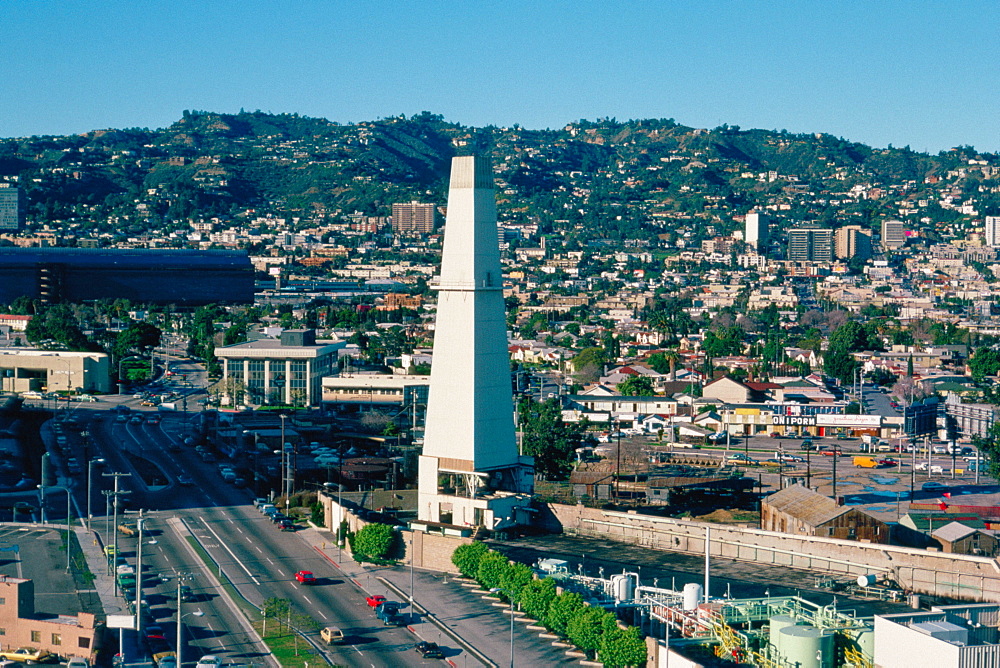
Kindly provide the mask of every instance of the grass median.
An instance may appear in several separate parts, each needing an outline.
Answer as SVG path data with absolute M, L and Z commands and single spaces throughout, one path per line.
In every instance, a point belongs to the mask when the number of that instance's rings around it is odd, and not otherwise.
M 266 634 L 261 610 L 245 599 L 194 536 L 186 536 L 188 542 L 207 568 L 215 567 L 218 580 L 226 595 L 234 602 L 251 624 L 282 668 L 305 668 L 309 666 L 330 665 L 328 661 L 314 650 L 310 644 L 287 626 L 274 619 L 267 619 Z

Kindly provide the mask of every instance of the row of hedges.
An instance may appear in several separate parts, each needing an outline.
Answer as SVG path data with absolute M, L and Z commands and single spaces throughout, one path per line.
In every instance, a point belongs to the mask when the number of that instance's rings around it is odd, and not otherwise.
M 597 658 L 608 668 L 621 668 L 645 665 L 647 656 L 646 647 L 637 627 L 620 628 L 614 614 L 603 609 L 585 605 L 582 596 L 573 592 L 556 593 L 557 583 L 551 578 L 536 579 L 531 569 L 523 564 L 511 562 L 501 554 L 489 549 L 484 543 L 474 542 L 457 548 L 452 555 L 452 562 L 464 577 L 476 580 L 484 589 L 498 588 L 502 598 L 511 602 L 531 617 L 536 619 L 552 632 L 567 639 L 592 658 Z

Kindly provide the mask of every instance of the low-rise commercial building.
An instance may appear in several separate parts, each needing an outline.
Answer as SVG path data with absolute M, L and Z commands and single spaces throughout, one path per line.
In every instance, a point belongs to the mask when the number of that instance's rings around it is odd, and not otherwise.
M 0 391 L 9 392 L 43 391 L 58 392 L 67 391 L 72 392 L 79 391 L 105 393 L 111 390 L 110 363 L 108 356 L 103 353 L 11 348 L 0 350 Z
M 37 614 L 35 610 L 34 584 L 32 580 L 0 575 L 0 641 L 3 649 L 30 647 L 47 651 L 61 657 L 81 657 L 91 660 L 96 650 L 98 634 L 102 626 L 97 622 L 94 614 L 81 612 L 74 616 L 63 615 Z

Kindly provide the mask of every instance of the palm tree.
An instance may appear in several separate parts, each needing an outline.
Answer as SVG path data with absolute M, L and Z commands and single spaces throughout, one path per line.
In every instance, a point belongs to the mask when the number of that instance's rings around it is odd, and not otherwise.
M 662 354 L 663 358 L 669 363 L 670 382 L 674 382 L 676 379 L 675 372 L 676 374 L 676 364 L 681 358 L 679 351 L 675 348 L 668 348 Z

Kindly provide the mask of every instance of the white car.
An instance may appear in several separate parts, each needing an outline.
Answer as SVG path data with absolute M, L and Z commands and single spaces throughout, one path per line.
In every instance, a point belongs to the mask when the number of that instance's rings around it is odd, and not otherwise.
M 195 668 L 219 668 L 222 664 L 222 658 L 214 655 L 203 655 L 198 661 Z
M 939 475 L 944 473 L 944 468 L 939 465 L 931 465 L 929 471 L 930 474 L 937 474 Z

